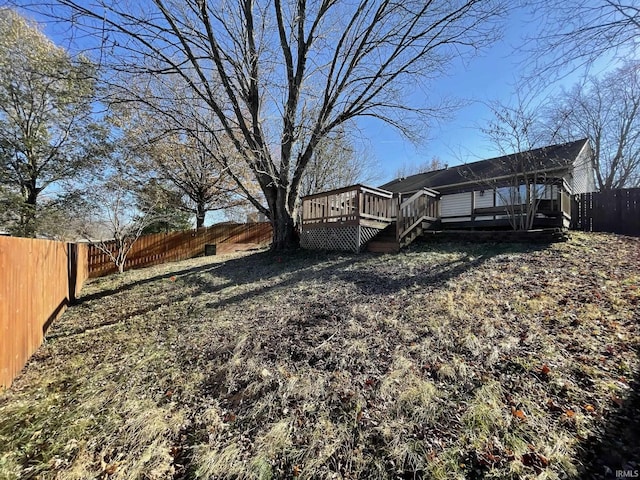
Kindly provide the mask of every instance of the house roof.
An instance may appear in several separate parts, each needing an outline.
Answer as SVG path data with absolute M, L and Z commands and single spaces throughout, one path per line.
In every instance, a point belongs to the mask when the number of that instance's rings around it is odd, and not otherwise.
M 572 164 L 588 142 L 588 138 L 575 141 L 549 146 L 457 166 L 396 179 L 381 186 L 379 188 L 393 192 L 412 192 L 424 188 L 438 189 L 444 187 L 453 187 L 460 184 L 481 181 L 521 173 L 546 171 L 563 169 Z

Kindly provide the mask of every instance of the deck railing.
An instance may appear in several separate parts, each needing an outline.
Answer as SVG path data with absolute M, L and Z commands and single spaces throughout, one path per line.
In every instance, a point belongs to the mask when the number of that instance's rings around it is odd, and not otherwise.
M 560 198 L 560 208 L 563 213 L 569 218 L 571 217 L 571 199 L 572 191 L 571 187 L 566 180 L 563 179 L 562 187 L 559 192 Z
M 425 220 L 436 220 L 439 214 L 438 209 L 437 193 L 427 189 L 421 189 L 405 200 L 400 203 L 396 220 L 397 222 L 397 240 L 401 241 Z
M 390 223 L 395 217 L 396 210 L 392 193 L 381 189 L 360 185 L 355 185 L 309 196 L 302 198 L 302 227 L 311 225 L 338 222 L 345 224 L 360 224 L 362 219 L 377 222 Z
M 560 200 L 561 206 L 561 210 L 563 214 L 570 218 L 571 216 L 571 197 L 567 192 L 563 191 L 559 193 L 561 197 Z

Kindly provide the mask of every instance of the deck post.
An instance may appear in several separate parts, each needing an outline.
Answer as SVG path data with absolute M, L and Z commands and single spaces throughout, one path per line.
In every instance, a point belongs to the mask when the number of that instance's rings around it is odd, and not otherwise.
M 400 242 L 400 236 L 402 229 L 402 209 L 400 208 L 402 203 L 402 196 L 403 195 L 399 194 L 395 197 L 396 201 L 396 240 Z
M 472 222 L 475 222 L 476 217 L 475 210 L 476 206 L 475 195 L 475 190 L 472 190 L 470 200 L 471 198 L 471 217 L 470 217 Z

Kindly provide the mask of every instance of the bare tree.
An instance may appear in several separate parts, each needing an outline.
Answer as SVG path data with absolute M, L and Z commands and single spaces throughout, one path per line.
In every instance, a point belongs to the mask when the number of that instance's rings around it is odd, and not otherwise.
M 138 154 L 137 169 L 141 175 L 170 182 L 182 195 L 185 201 L 181 203 L 187 211 L 195 215 L 197 228 L 203 227 L 207 212 L 226 209 L 240 205 L 247 201 L 238 193 L 238 186 L 227 172 L 232 162 L 228 157 L 234 152 L 231 144 L 226 147 L 231 151 L 221 152 L 221 146 L 225 144 L 221 139 L 225 134 L 220 134 L 216 139 L 212 138 L 209 131 L 200 129 L 197 125 L 189 126 L 183 123 L 178 127 L 173 127 L 160 123 L 152 117 L 147 117 L 146 128 L 129 141 L 135 142 L 135 149 Z M 243 184 L 249 188 L 249 182 L 245 180 Z M 224 162 L 220 161 L 221 157 L 225 157 Z M 235 168 L 237 177 L 239 168 Z
M 592 77 L 558 96 L 551 102 L 547 113 L 549 125 L 554 125 L 564 139 L 586 137 L 590 139 L 593 151 L 592 158 L 598 189 L 603 190 L 640 186 L 640 64 L 636 62 L 629 62 L 622 67 L 600 78 Z
M 219 122 L 201 98 L 194 98 L 175 76 L 152 77 L 127 75 L 110 91 L 111 116 L 122 132 L 122 139 L 136 155 L 136 167 L 140 175 L 168 182 L 183 195 L 184 210 L 195 215 L 197 228 L 204 226 L 206 212 L 229 209 L 248 203 L 246 197 L 238 186 L 238 182 L 254 196 L 259 191 L 243 160 L 239 156 L 224 129 L 215 127 Z
M 156 210 L 157 203 L 152 202 L 140 203 L 136 192 L 140 186 L 138 182 L 132 180 L 129 174 L 122 169 L 116 168 L 105 180 L 93 185 L 86 191 L 85 204 L 87 209 L 85 213 L 85 221 L 81 227 L 79 234 L 109 257 L 121 274 L 124 270 L 127 257 L 136 242 L 142 235 L 146 227 L 161 220 L 163 213 Z
M 574 70 L 579 67 L 591 65 L 600 58 L 616 55 L 623 58 L 634 53 L 640 39 L 640 7 L 634 0 L 530 0 L 525 3 L 533 6 L 534 16 L 532 20 L 539 27 L 525 45 L 533 45 L 535 62 L 532 76 L 547 80 L 550 75 Z
M 101 0 L 90 7 L 76 0 L 58 0 L 38 3 L 40 7 L 51 6 L 52 15 L 69 20 L 78 30 L 99 36 L 104 55 L 113 53 L 111 67 L 157 75 L 170 74 L 180 77 L 194 97 L 202 99 L 213 113 L 239 155 L 244 159 L 259 185 L 265 202 L 239 187 L 258 210 L 268 215 L 274 226 L 274 249 L 286 248 L 295 244 L 294 221 L 302 178 L 320 141 L 341 125 L 362 116 L 375 117 L 408 133 L 417 125 L 411 120 L 428 118 L 432 114 L 427 105 L 408 106 L 402 94 L 418 83 L 441 75 L 454 58 L 474 52 L 495 39 L 499 32 L 494 21 L 502 11 L 501 0 L 433 1 L 395 0 L 343 2 L 334 0 L 299 1 L 221 0 L 155 0 L 141 4 Z
M 160 176 L 170 182 L 181 192 L 187 200 L 186 205 L 188 210 L 195 215 L 197 228 L 203 228 L 207 212 L 227 209 L 246 203 L 244 198 L 237 194 L 238 187 L 227 173 L 227 167 L 221 166 L 217 159 L 218 142 L 207 142 L 208 132 L 200 132 L 197 138 L 189 136 L 181 140 L 175 135 L 165 135 L 163 139 L 149 145 L 149 158 Z
M 396 169 L 394 176 L 397 178 L 405 178 L 413 175 L 440 170 L 446 168 L 447 166 L 438 156 L 433 156 L 431 160 L 416 164 L 410 164 L 404 163 Z
M 482 131 L 501 155 L 496 159 L 491 168 L 480 173 L 474 171 L 471 167 L 463 168 L 462 172 L 465 176 L 490 190 L 495 191 L 497 206 L 504 206 L 509 223 L 514 230 L 528 230 L 532 228 L 542 200 L 550 196 L 548 171 L 550 166 L 544 147 L 552 143 L 555 136 L 541 120 L 538 107 L 532 107 L 529 101 L 520 97 L 518 103 L 515 107 L 495 102 L 489 105 L 495 118 Z M 561 167 L 561 163 L 552 161 L 551 166 Z

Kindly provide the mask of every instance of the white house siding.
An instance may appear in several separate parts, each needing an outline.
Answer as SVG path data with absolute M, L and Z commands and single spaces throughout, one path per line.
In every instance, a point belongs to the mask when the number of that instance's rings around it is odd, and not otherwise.
M 465 192 L 456 194 L 444 195 L 441 197 L 440 206 L 441 217 L 449 217 L 470 216 L 471 214 L 472 192 Z
M 576 194 L 592 192 L 596 190 L 595 185 L 595 177 L 590 156 L 591 149 L 585 148 L 579 154 L 573 164 L 573 174 L 571 180 L 567 180 L 572 187 L 572 193 Z
M 486 189 L 482 195 L 480 191 L 474 192 L 475 198 L 475 208 L 487 208 L 494 207 L 494 194 L 493 189 Z

